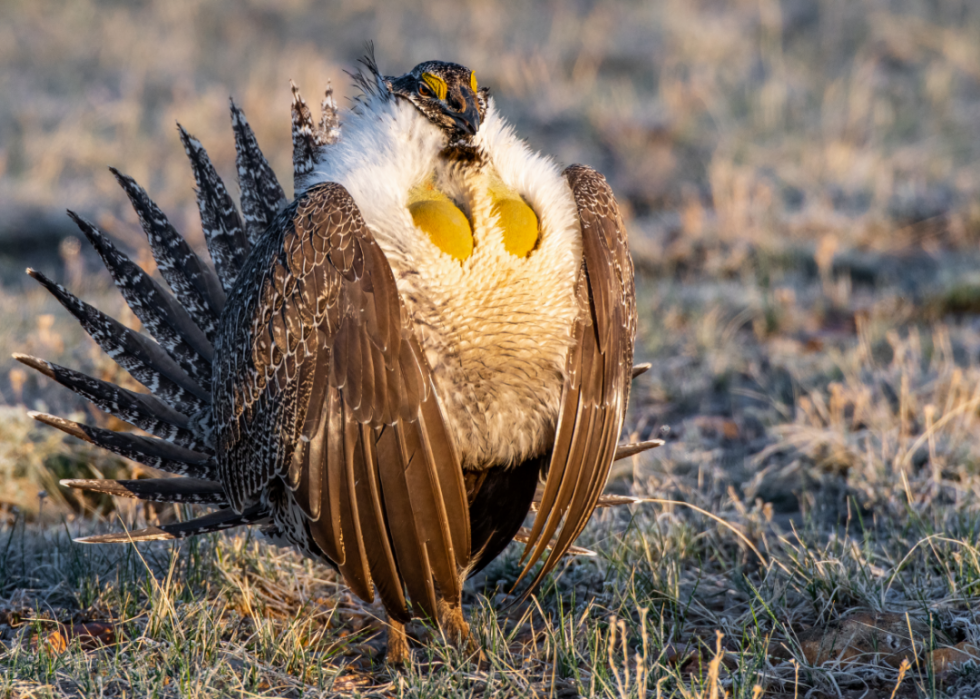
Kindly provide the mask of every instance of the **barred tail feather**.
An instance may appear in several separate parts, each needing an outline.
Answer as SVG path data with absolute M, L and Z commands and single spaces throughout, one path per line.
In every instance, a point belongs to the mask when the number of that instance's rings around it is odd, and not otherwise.
M 156 340 L 183 370 L 206 390 L 210 392 L 211 364 L 213 357 L 213 347 L 211 343 L 182 306 L 151 277 L 125 255 L 118 251 L 105 235 L 89 222 L 69 210 L 68 214 L 79 227 L 102 258 L 105 265 L 130 308 Z
M 232 99 L 230 107 L 232 122 L 236 145 L 236 163 L 241 193 L 241 206 L 247 234 L 250 244 L 254 245 L 271 224 L 279 210 L 287 204 L 285 194 L 273 171 L 260 149 L 254 134 L 242 111 Z
M 220 531 L 240 526 L 263 523 L 270 517 L 269 512 L 259 507 L 253 507 L 240 514 L 230 509 L 223 509 L 189 521 L 134 531 L 93 536 L 76 539 L 77 543 L 126 543 L 142 541 L 183 539 L 188 537 Z
M 60 485 L 74 489 L 154 502 L 194 504 L 206 504 L 228 506 L 227 498 L 219 482 L 188 477 L 182 478 L 155 478 L 128 480 L 95 479 L 91 480 L 73 479 L 60 480 Z
M 238 212 L 222 180 L 218 175 L 201 143 L 178 124 L 180 137 L 192 166 L 197 186 L 197 197 L 201 220 L 207 244 L 219 278 L 226 293 L 231 291 L 250 248 L 250 244 Z
M 50 362 L 23 354 L 14 354 L 12 358 L 34 369 L 90 401 L 100 409 L 150 434 L 182 447 L 209 454 L 213 452 L 200 425 L 195 425 L 189 417 L 178 412 L 154 396 L 132 391 Z
M 573 545 L 568 548 L 566 553 L 573 556 L 594 557 L 599 556 L 596 552 L 586 548 Z M 530 535 L 531 530 L 526 527 L 521 527 L 517 534 L 514 536 L 513 540 L 526 545 L 531 540 Z M 546 546 L 546 550 L 552 550 L 551 541 Z
M 225 302 L 225 293 L 213 268 L 203 262 L 171 224 L 165 215 L 133 178 L 129 177 L 110 167 L 112 173 L 127 195 L 140 220 L 159 270 L 179 302 L 203 332 L 209 341 L 213 343 L 219 316 Z
M 319 129 L 325 144 L 332 144 L 338 141 L 340 137 L 341 129 L 338 106 L 334 97 L 331 83 L 328 81 L 323 100 L 321 102 L 321 119 L 319 125 Z
M 665 444 L 664 440 L 656 439 L 647 441 L 622 445 L 618 445 L 614 457 L 614 461 L 616 461 L 630 457 L 651 449 L 659 447 Z
M 291 82 L 291 88 L 293 96 L 292 107 L 292 131 L 294 178 L 294 189 L 298 192 L 305 177 L 313 170 L 316 160 L 316 152 L 320 146 L 318 132 L 314 124 L 312 114 L 296 85 Z
M 44 413 L 29 411 L 29 416 L 38 421 L 61 430 L 70 435 L 147 466 L 176 475 L 212 480 L 216 478 L 216 463 L 209 455 L 174 445 L 163 440 L 89 426 Z

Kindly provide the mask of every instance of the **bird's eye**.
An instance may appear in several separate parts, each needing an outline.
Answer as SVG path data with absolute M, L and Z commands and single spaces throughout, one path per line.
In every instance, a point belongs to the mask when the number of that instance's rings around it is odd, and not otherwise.
M 419 87 L 419 94 L 423 97 L 432 97 L 434 93 L 433 92 L 426 83 L 422 83 Z

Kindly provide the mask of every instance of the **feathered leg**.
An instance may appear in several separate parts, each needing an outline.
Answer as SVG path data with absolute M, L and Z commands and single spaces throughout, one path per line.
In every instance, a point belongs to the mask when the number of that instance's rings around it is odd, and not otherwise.
M 388 622 L 387 645 L 386 662 L 392 665 L 402 665 L 410 660 L 410 653 L 407 636 L 404 624 L 393 619 L 389 618 Z
M 451 605 L 444 600 L 439 600 L 439 622 L 441 628 L 451 642 L 464 649 L 468 654 L 483 656 L 480 648 L 472 634 L 468 623 L 465 618 L 460 604 Z
M 470 655 L 478 655 L 482 660 L 482 653 L 471 632 L 460 605 L 451 605 L 444 600 L 439 599 L 439 625 L 450 641 L 465 649 Z M 386 663 L 393 665 L 403 665 L 409 661 L 411 657 L 405 625 L 390 617 L 388 621 Z

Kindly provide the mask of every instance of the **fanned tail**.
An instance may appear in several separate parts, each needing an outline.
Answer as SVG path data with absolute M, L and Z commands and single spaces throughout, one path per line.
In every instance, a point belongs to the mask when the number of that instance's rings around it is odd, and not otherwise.
M 136 332 L 81 300 L 37 271 L 28 270 L 77 320 L 102 349 L 149 392 L 137 392 L 39 358 L 18 354 L 13 357 L 85 398 L 101 410 L 148 434 L 117 432 L 37 412 L 29 413 L 34 419 L 124 457 L 180 477 L 131 480 L 62 480 L 66 487 L 155 502 L 206 504 L 225 508 L 192 521 L 82 539 L 88 543 L 108 543 L 180 538 L 268 521 L 269 512 L 261 505 L 237 513 L 231 508 L 223 485 L 218 481 L 212 432 L 211 385 L 214 345 L 222 309 L 252 245 L 260 239 L 286 201 L 285 194 L 260 149 L 242 111 L 232 102 L 231 115 L 236 144 L 238 177 L 242 192 L 241 215 L 200 142 L 180 127 L 180 136 L 192 165 L 203 229 L 213 265 L 202 261 L 135 180 L 111 168 L 138 215 L 160 273 L 169 288 L 163 286 L 125 255 L 93 224 L 68 212 L 101 257 L 121 293 L 150 336 Z M 336 128 L 336 114 L 325 107 L 322 131 Z

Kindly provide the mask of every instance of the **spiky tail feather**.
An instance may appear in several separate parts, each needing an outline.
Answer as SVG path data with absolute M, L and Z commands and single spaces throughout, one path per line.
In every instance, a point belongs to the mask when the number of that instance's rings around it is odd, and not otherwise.
M 125 543 L 143 541 L 180 539 L 219 531 L 240 526 L 266 523 L 269 514 L 257 506 L 248 509 L 240 515 L 231 509 L 223 509 L 189 521 L 166 525 L 156 526 L 134 531 L 92 536 L 76 539 L 77 543 Z
M 292 115 L 293 162 L 294 170 L 294 188 L 298 194 L 305 185 L 306 178 L 313 170 L 319 161 L 323 146 L 335 143 L 340 137 L 340 123 L 336 103 L 333 97 L 332 86 L 328 83 L 321 105 L 321 117 L 319 125 L 315 125 L 312 113 L 296 85 L 290 81 L 293 98 L 291 107 Z
M 201 261 L 136 181 L 112 168 L 112 172 L 134 206 L 168 291 L 119 250 L 94 224 L 68 212 L 98 252 L 127 303 L 153 338 L 137 333 L 75 297 L 68 290 L 31 269 L 27 272 L 58 299 L 102 349 L 150 392 L 141 394 L 35 357 L 15 355 L 16 359 L 87 399 L 98 408 L 142 430 L 151 436 L 107 430 L 32 411 L 32 418 L 122 456 L 181 477 L 137 480 L 69 480 L 61 482 L 68 487 L 157 502 L 210 504 L 226 507 L 196 520 L 133 532 L 90 537 L 83 541 L 101 543 L 180 538 L 265 521 L 269 515 L 260 506 L 238 514 L 229 508 L 223 485 L 216 480 L 214 448 L 211 436 L 211 380 L 214 342 L 220 313 L 251 245 L 257 241 L 286 202 L 284 193 L 261 151 L 242 111 L 232 102 L 231 110 L 244 221 L 200 143 L 181 128 L 179 133 L 193 167 L 202 223 L 213 266 Z
M 94 480 L 66 479 L 60 481 L 61 485 L 80 490 L 154 502 L 221 505 L 227 507 L 228 503 L 221 484 L 215 481 L 199 479 L 191 477 L 181 478 L 157 478 L 130 480 L 92 479 Z

